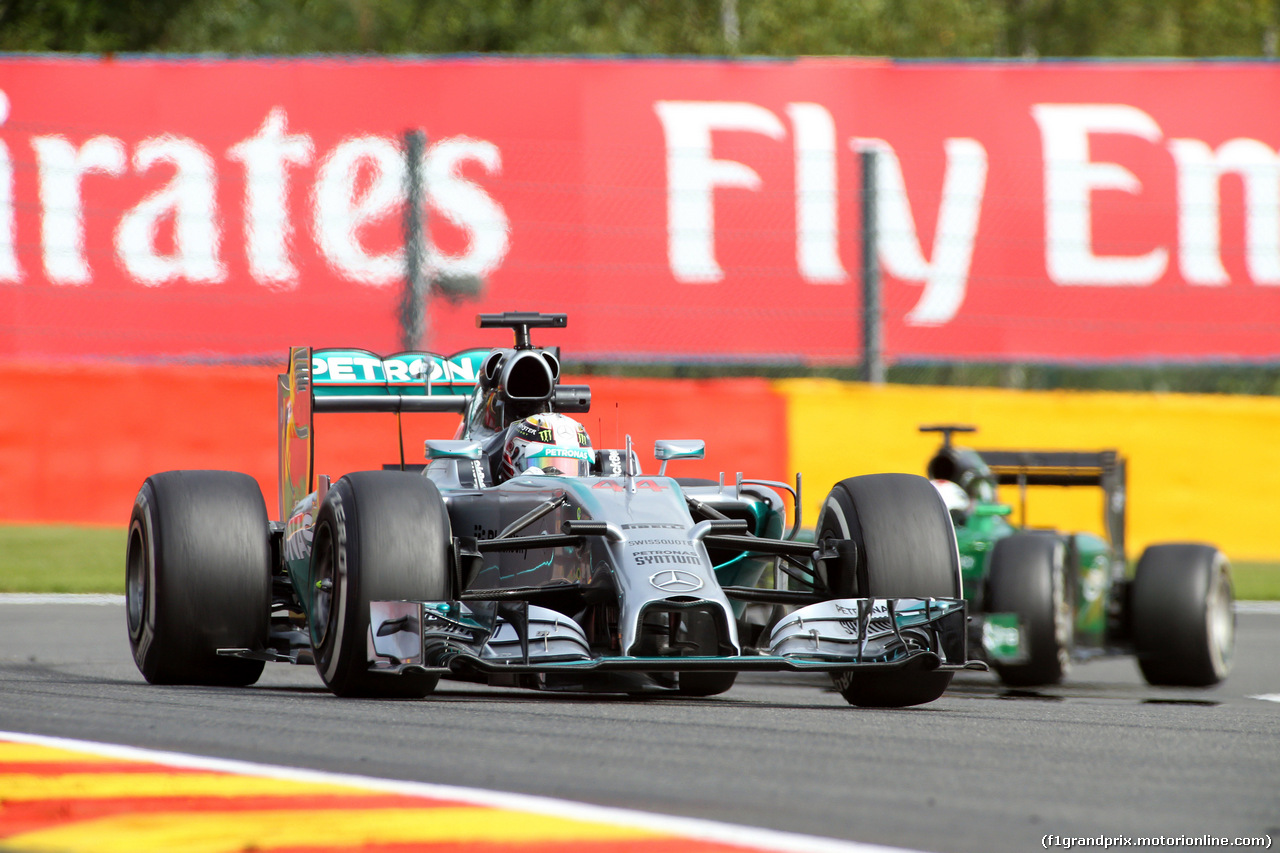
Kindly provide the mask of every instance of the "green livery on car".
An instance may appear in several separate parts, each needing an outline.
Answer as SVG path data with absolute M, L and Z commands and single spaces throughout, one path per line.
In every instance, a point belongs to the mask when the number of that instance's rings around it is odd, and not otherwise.
M 941 433 L 942 443 L 927 465 L 927 474 L 948 506 L 956 531 L 964 599 L 970 604 L 970 646 L 978 649 L 1004 684 L 1021 688 L 1055 684 L 1065 678 L 1071 663 L 1105 655 L 1134 655 L 1145 679 L 1152 685 L 1205 687 L 1219 683 L 1230 671 L 1234 646 L 1234 602 L 1229 561 L 1216 546 L 1198 542 L 1159 543 L 1146 546 L 1131 574 L 1126 549 L 1126 460 L 1118 451 L 972 449 L 955 444 L 955 434 L 976 432 L 973 426 L 946 424 L 921 426 L 920 431 Z M 1097 487 L 1104 493 L 1103 524 L 1105 535 L 1025 527 L 1027 490 L 1042 487 Z M 1020 510 L 998 500 L 999 485 L 1018 486 Z

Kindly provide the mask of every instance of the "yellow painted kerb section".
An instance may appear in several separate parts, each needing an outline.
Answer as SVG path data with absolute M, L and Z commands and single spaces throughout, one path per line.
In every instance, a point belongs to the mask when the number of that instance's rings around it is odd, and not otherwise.
M 481 807 L 456 808 L 194 812 L 124 815 L 60 825 L 4 839 L 0 845 L 29 853 L 44 851 L 48 853 L 148 853 L 152 851 L 182 851 L 186 853 L 235 853 L 279 845 L 302 848 L 356 850 L 375 845 L 465 846 L 480 843 L 497 846 L 590 841 L 603 845 L 617 841 L 662 838 L 662 834 L 641 829 Z

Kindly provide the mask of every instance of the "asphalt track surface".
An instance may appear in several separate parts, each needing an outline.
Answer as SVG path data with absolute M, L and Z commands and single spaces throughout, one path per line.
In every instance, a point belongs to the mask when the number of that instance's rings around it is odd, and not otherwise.
M 296 767 L 515 792 L 925 851 L 1023 851 L 1042 848 L 1044 836 L 1280 838 L 1280 607 L 1239 612 L 1236 669 L 1224 685 L 1206 691 L 1146 687 L 1131 659 L 1108 659 L 1075 666 L 1065 685 L 1036 692 L 1005 691 L 990 675 L 960 675 L 943 699 L 911 710 L 852 709 L 817 676 L 744 675 L 729 693 L 706 699 L 633 699 L 537 693 L 447 682 L 426 701 L 340 700 L 326 692 L 313 668 L 269 664 L 259 685 L 244 690 L 146 685 L 130 659 L 121 604 L 17 603 L 0 599 L 0 729 Z

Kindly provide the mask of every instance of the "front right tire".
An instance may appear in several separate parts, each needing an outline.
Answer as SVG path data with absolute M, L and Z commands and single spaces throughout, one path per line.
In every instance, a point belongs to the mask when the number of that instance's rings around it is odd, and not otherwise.
M 409 671 L 398 675 L 369 671 L 369 602 L 390 600 L 449 601 L 451 532 L 447 509 L 435 484 L 421 474 L 397 471 L 367 471 L 345 475 L 328 492 L 315 523 L 310 575 L 315 586 L 311 620 L 311 639 L 316 666 L 326 686 L 339 697 L 421 698 L 432 692 L 440 675 Z

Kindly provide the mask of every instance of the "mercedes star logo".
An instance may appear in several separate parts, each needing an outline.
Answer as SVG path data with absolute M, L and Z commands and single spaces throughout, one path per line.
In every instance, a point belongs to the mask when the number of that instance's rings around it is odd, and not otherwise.
M 667 592 L 691 592 L 702 588 L 705 584 L 700 577 L 690 572 L 672 569 L 659 572 L 650 577 L 650 582 L 655 588 Z

